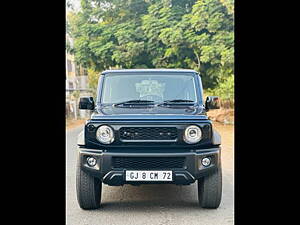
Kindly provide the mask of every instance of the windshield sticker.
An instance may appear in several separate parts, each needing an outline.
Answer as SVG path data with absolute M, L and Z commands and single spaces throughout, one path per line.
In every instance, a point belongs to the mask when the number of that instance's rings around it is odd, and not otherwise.
M 140 97 L 142 97 L 150 95 L 154 95 L 159 96 L 162 98 L 163 98 L 163 94 L 165 89 L 165 83 L 160 83 L 156 80 L 143 80 L 139 83 L 137 83 L 135 84 L 136 88 L 136 91 L 140 93 Z

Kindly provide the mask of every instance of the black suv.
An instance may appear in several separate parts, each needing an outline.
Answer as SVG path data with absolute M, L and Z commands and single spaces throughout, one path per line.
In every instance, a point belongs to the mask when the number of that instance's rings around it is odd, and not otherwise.
M 203 90 L 200 76 L 196 71 L 181 69 L 126 69 L 122 70 L 109 70 L 102 72 L 99 80 L 96 103 L 92 97 L 80 98 L 79 109 L 93 110 L 91 117 L 86 123 L 78 138 L 77 191 L 77 198 L 81 209 L 94 209 L 99 208 L 101 200 L 102 183 L 109 185 L 116 186 L 127 184 L 137 185 L 144 184 L 165 184 L 188 185 L 198 181 L 198 197 L 200 206 L 204 208 L 218 208 L 221 200 L 222 188 L 220 135 L 213 129 L 212 124 L 205 113 L 210 109 L 215 109 L 219 107 L 218 96 L 209 96 L 203 103 Z

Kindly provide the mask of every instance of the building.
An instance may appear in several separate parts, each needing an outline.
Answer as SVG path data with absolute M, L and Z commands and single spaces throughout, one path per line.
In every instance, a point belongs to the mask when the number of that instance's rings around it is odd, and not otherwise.
M 82 96 L 87 96 L 89 95 L 88 86 L 88 81 L 87 70 L 81 66 L 77 64 L 76 64 L 75 60 L 74 55 L 70 54 L 66 49 L 66 85 L 66 116 L 69 117 L 74 117 L 76 120 L 79 116 L 79 118 L 88 117 L 87 112 L 82 110 L 78 110 L 78 105 L 79 97 Z M 73 45 L 73 41 L 71 37 L 67 34 L 66 35 L 66 40 L 71 47 L 72 49 Z

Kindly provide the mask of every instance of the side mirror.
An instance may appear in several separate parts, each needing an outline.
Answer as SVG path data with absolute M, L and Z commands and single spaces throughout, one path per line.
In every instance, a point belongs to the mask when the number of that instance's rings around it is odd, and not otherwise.
M 206 111 L 209 111 L 211 109 L 219 109 L 220 107 L 219 97 L 215 96 L 209 96 L 206 98 L 205 105 Z
M 94 110 L 95 106 L 94 102 L 93 97 L 82 97 L 81 99 L 80 97 L 79 105 L 79 109 L 81 109 Z

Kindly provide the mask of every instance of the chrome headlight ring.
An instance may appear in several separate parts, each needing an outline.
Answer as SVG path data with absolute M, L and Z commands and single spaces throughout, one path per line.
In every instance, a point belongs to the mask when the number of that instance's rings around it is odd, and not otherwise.
M 190 144 L 194 144 L 199 142 L 202 138 L 202 132 L 201 128 L 195 125 L 191 125 L 186 128 L 184 132 L 183 139 L 186 143 Z
M 101 127 L 100 125 L 96 132 L 96 137 L 99 142 L 105 144 L 110 144 L 114 141 L 115 137 L 114 132 L 112 128 L 106 125 L 102 125 Z

